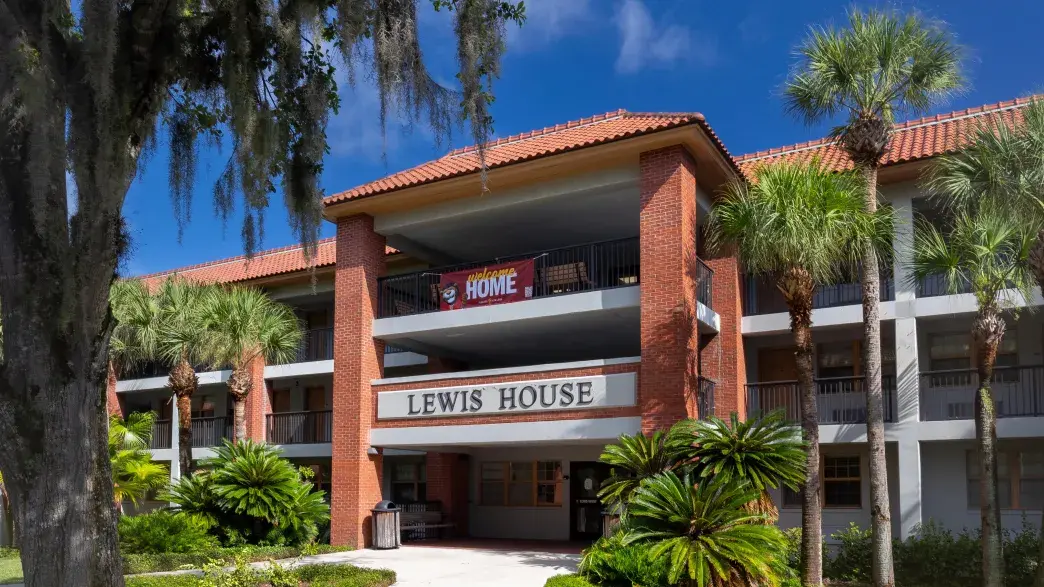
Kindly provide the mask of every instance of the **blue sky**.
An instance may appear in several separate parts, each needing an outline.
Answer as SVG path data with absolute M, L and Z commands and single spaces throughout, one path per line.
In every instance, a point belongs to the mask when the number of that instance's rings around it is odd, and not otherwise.
M 825 128 L 809 128 L 783 114 L 779 90 L 793 61 L 792 50 L 813 23 L 843 22 L 849 3 L 825 0 L 720 2 L 705 0 L 526 0 L 528 21 L 521 30 L 509 30 L 508 45 L 492 111 L 499 137 L 622 108 L 633 111 L 701 111 L 734 155 L 821 137 Z M 1044 90 L 1044 49 L 1038 25 L 1044 21 L 1044 1 L 1022 0 L 985 4 L 975 0 L 905 1 L 897 6 L 944 21 L 966 51 L 964 69 L 970 85 L 964 93 L 935 110 L 941 112 L 1004 100 Z M 124 210 L 131 228 L 134 249 L 123 271 L 132 276 L 242 254 L 238 213 L 224 229 L 213 213 L 211 186 L 228 153 L 202 151 L 190 222 L 179 244 L 167 186 L 167 153 L 161 136 L 159 148 L 129 192 Z M 327 193 L 338 192 L 440 156 L 449 148 L 468 144 L 466 131 L 437 151 L 431 132 L 418 125 L 409 133 L 394 122 L 382 141 L 375 90 L 362 79 L 355 89 L 342 83 L 342 109 L 328 127 L 331 150 L 321 184 Z M 456 52 L 450 20 L 421 1 L 421 40 L 429 66 L 438 80 L 454 80 Z M 294 243 L 279 194 L 274 194 L 266 219 L 263 249 Z M 333 226 L 326 222 L 322 236 L 333 236 Z

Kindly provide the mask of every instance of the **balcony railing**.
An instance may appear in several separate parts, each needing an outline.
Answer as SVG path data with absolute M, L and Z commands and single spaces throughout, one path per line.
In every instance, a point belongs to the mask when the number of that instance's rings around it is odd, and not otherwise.
M 304 332 L 301 344 L 294 362 L 304 362 L 328 360 L 333 360 L 333 327 L 321 328 L 309 329 Z
M 773 279 L 768 277 L 747 275 L 745 281 L 743 300 L 744 315 L 755 315 L 787 312 L 788 308 Z M 862 295 L 860 282 L 840 284 L 819 286 L 815 289 L 813 300 L 813 309 L 862 304 Z M 882 275 L 880 286 L 880 301 L 891 301 L 895 298 L 894 281 L 891 274 Z
M 824 378 L 816 379 L 819 424 L 860 424 L 866 422 L 866 400 L 864 388 L 864 376 L 856 377 Z M 747 384 L 748 404 L 748 412 L 753 414 L 759 412 L 765 413 L 776 410 L 783 410 L 787 419 L 799 423 L 801 416 L 801 401 L 799 387 L 797 381 L 779 381 L 773 382 Z M 896 384 L 894 376 L 882 376 L 882 386 L 884 401 L 884 417 L 886 422 L 895 422 L 897 409 L 896 402 Z
M 977 372 L 973 369 L 922 372 L 920 376 L 920 409 L 922 421 L 966 420 L 974 418 L 975 393 L 979 382 Z M 1044 416 L 1044 365 L 995 367 L 991 388 L 998 418 Z
M 157 420 L 153 422 L 151 439 L 150 444 L 150 449 L 170 449 L 172 444 L 172 424 L 171 420 Z
M 635 285 L 639 283 L 639 242 L 637 238 L 624 239 L 537 252 L 426 270 L 407 274 L 383 277 L 378 280 L 379 298 L 378 318 L 410 315 L 438 311 L 440 306 L 439 282 L 442 274 L 513 261 L 533 259 L 535 265 L 533 291 L 533 298 Z
M 706 419 L 715 414 L 715 392 L 716 382 L 700 375 L 697 380 L 698 386 L 697 407 L 699 419 Z
M 192 420 L 192 446 L 197 448 L 217 446 L 221 444 L 223 439 L 232 437 L 232 425 L 229 418 L 221 417 L 194 417 Z
M 697 282 L 697 300 L 708 308 L 712 308 L 712 294 L 713 272 L 702 260 L 697 258 L 696 276 Z
M 272 444 L 303 444 L 326 443 L 331 442 L 332 428 L 332 410 L 310 411 L 274 413 L 266 415 L 266 437 L 268 442 Z

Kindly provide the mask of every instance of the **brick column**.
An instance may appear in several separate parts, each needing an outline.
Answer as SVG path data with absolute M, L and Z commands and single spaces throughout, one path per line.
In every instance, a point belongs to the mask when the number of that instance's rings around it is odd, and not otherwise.
M 252 383 L 251 392 L 247 395 L 245 409 L 246 416 L 247 438 L 257 441 L 266 441 L 266 416 L 271 413 L 270 397 L 268 392 L 267 383 L 264 377 L 265 362 L 263 357 L 259 356 L 252 360 L 249 366 Z
M 426 500 L 441 502 L 444 519 L 454 524 L 451 534 L 457 536 L 466 536 L 468 532 L 468 469 L 469 463 L 467 455 L 456 453 L 441 453 L 429 452 L 426 456 Z
M 106 407 L 109 415 L 115 415 L 120 417 L 124 417 L 123 411 L 119 396 L 116 391 L 117 383 L 118 379 L 114 367 L 110 361 L 108 368 L 107 381 L 107 386 Z
M 737 412 L 742 419 L 746 413 L 746 372 L 742 332 L 742 304 L 741 299 L 742 277 L 737 260 L 734 256 L 703 260 L 713 272 L 712 280 L 711 307 L 720 317 L 720 333 L 705 337 L 700 353 L 700 374 L 715 381 L 715 415 L 727 419 L 732 412 Z
M 642 430 L 646 433 L 669 426 L 688 415 L 688 398 L 694 397 L 697 389 L 696 364 L 698 345 L 696 322 L 696 199 L 695 162 L 683 146 L 678 145 L 640 154 L 640 179 L 641 359 L 639 401 L 642 411 Z
M 331 542 L 336 545 L 367 546 L 370 542 L 370 511 L 381 499 L 381 456 L 369 456 L 371 426 L 374 415 L 374 400 L 370 381 L 382 377 L 384 344 L 372 338 L 372 327 L 377 309 L 377 279 L 384 271 L 385 238 L 373 232 L 373 217 L 358 215 L 339 219 L 337 225 L 335 289 L 332 468 L 331 513 Z

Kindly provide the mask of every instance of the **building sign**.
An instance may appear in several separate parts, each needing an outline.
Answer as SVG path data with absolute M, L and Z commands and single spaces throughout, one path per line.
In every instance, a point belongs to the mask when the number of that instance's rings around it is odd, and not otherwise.
M 533 298 L 534 263 L 531 259 L 441 274 L 439 285 L 441 310 L 448 310 L 521 301 Z
M 464 416 L 583 409 L 629 406 L 635 405 L 636 393 L 636 377 L 634 373 L 566 378 L 401 391 L 378 392 L 378 420 L 409 418 L 458 417 Z

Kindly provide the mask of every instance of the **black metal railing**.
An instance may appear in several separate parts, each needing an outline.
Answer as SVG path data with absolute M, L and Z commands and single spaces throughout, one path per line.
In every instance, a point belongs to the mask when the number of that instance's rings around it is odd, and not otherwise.
M 707 419 L 711 416 L 715 415 L 715 392 L 716 382 L 700 375 L 697 380 L 698 388 L 697 403 L 698 417 L 701 419 Z
M 266 440 L 272 444 L 303 444 L 326 443 L 331 442 L 332 432 L 332 410 L 310 411 L 273 413 L 266 415 Z
M 315 328 L 304 331 L 300 347 L 298 351 L 297 356 L 293 362 L 305 362 L 327 360 L 333 360 L 333 327 Z
M 979 380 L 976 370 L 971 369 L 930 371 L 920 373 L 920 413 L 922 421 L 964 420 L 974 418 L 975 395 Z M 995 367 L 991 387 L 998 418 L 1044 416 L 1044 365 Z
M 497 258 L 488 260 L 432 269 L 406 274 L 378 278 L 379 303 L 378 318 L 418 314 L 437 311 L 440 306 L 439 282 L 442 274 L 513 261 L 533 259 L 535 266 L 532 294 L 533 298 L 635 285 L 639 284 L 639 241 L 636 237 Z
M 917 283 L 916 297 L 932 297 L 966 293 L 970 293 L 970 284 L 966 282 L 960 284 L 955 292 L 950 292 L 948 280 L 942 275 L 930 275 L 920 279 Z
M 409 349 L 389 344 L 386 344 L 385 349 L 385 354 L 394 354 L 406 352 L 409 352 Z
M 863 376 L 855 377 L 825 378 L 816 379 L 819 424 L 857 424 L 866 422 L 866 401 Z M 778 381 L 747 384 L 748 414 L 765 413 L 776 410 L 782 410 L 788 420 L 799 423 L 801 415 L 801 399 L 797 381 Z M 884 399 L 884 417 L 886 422 L 895 422 L 897 410 L 896 397 L 896 382 L 894 376 L 882 376 L 882 388 Z
M 232 438 L 232 424 L 229 418 L 221 417 L 194 417 L 192 420 L 192 446 L 197 448 L 204 447 L 219 446 L 225 438 Z
M 701 303 L 709 308 L 713 308 L 712 303 L 712 294 L 713 272 L 701 259 L 697 258 L 696 276 L 697 284 L 697 300 Z
M 785 302 L 776 286 L 775 279 L 770 277 L 746 275 L 743 294 L 743 315 L 756 315 L 789 312 Z M 862 304 L 861 286 L 859 282 L 818 286 L 813 295 L 813 309 Z M 894 281 L 890 272 L 882 275 L 880 286 L 880 301 L 892 301 L 895 297 Z
M 150 449 L 170 449 L 172 445 L 172 424 L 171 420 L 154 420 L 152 428 L 152 434 L 150 444 Z

